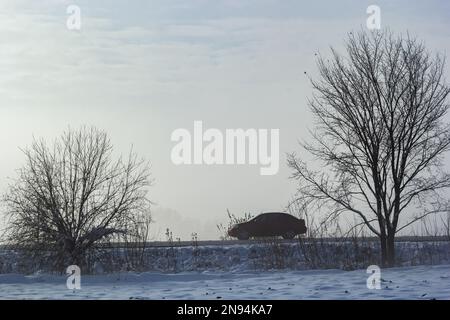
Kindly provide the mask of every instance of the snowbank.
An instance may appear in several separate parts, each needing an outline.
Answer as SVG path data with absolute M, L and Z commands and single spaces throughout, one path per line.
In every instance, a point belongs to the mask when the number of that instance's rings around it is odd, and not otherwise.
M 122 248 L 106 249 L 96 252 L 93 256 L 89 270 L 85 269 L 85 273 L 101 274 L 105 273 L 135 271 L 142 272 L 146 271 L 169 272 L 176 273 L 190 271 L 221 271 L 234 272 L 280 270 L 336 269 L 347 270 L 363 269 L 372 264 L 379 264 L 379 248 L 377 242 L 323 242 L 319 241 L 304 243 L 296 242 L 287 244 L 276 241 L 264 241 L 251 244 L 220 246 L 201 246 L 179 247 L 175 244 L 171 247 L 149 247 L 142 251 L 128 250 Z M 433 265 L 450 263 L 450 242 L 443 241 L 427 242 L 400 242 L 396 244 L 398 260 L 398 266 Z M 18 251 L 2 249 L 0 253 L 0 274 L 13 273 L 33 274 L 38 271 L 45 272 L 51 272 L 46 263 L 44 252 L 40 263 L 32 262 L 29 257 Z

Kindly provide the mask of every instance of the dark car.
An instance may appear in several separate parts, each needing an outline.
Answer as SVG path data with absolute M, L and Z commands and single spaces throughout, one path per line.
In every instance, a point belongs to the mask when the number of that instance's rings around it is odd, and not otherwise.
M 234 225 L 233 227 L 228 230 L 228 235 L 232 237 L 236 237 L 240 240 L 245 240 L 251 237 L 260 237 L 281 236 L 285 239 L 292 239 L 297 235 L 306 233 L 307 228 L 303 219 L 299 219 L 287 213 L 275 212 L 271 212 L 269 213 L 263 213 L 248 221 Z

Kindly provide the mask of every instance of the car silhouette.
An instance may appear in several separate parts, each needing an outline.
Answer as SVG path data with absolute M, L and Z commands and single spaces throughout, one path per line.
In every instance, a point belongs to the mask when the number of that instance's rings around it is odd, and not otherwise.
M 280 212 L 271 212 L 267 213 L 263 213 L 246 222 L 236 224 L 228 230 L 228 236 L 235 237 L 241 240 L 246 240 L 252 237 L 266 237 L 281 236 L 285 239 L 292 239 L 297 235 L 306 233 L 307 228 L 303 219 L 299 219 L 289 214 Z

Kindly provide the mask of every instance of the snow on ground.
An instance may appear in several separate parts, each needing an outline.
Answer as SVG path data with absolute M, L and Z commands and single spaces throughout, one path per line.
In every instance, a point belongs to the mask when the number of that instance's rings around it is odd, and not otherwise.
M 263 272 L 188 272 L 172 274 L 154 272 L 136 273 L 118 273 L 103 275 L 87 275 L 81 277 L 81 290 L 67 290 L 65 276 L 43 275 L 39 274 L 27 276 L 14 274 L 0 275 L 0 299 L 7 299 L 450 299 L 450 265 L 440 265 L 438 266 L 426 266 L 404 267 L 381 270 L 382 288 L 378 290 L 367 288 L 366 282 L 369 275 L 365 270 L 344 271 L 340 270 L 269 271 Z
M 81 290 L 69 290 L 66 286 L 66 276 L 50 274 L 45 269 L 36 269 L 30 261 L 15 250 L 0 249 L 0 299 L 450 299 L 450 242 L 403 242 L 397 244 L 399 267 L 381 270 L 381 289 L 368 289 L 366 284 L 369 276 L 365 268 L 376 260 L 379 255 L 377 243 L 325 243 L 309 247 L 290 244 L 255 243 L 246 245 L 160 248 L 147 248 L 144 253 L 142 264 L 136 265 L 141 269 L 134 269 L 127 259 L 127 250 L 109 250 L 94 263 L 93 275 L 81 275 Z M 129 270 L 141 270 L 146 272 L 126 272 Z

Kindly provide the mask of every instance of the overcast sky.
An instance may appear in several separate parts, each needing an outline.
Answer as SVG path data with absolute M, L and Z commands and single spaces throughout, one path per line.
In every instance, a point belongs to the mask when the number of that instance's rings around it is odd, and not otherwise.
M 304 72 L 315 75 L 315 53 L 328 54 L 330 45 L 340 49 L 347 32 L 365 28 L 367 5 L 376 4 L 381 8 L 381 25 L 398 32 L 409 31 L 424 40 L 430 50 L 450 53 L 450 1 L 329 1 L 235 0 L 123 1 L 1 0 L 0 7 L 0 192 L 4 192 L 9 177 L 14 177 L 16 169 L 22 165 L 24 158 L 19 148 L 29 145 L 33 137 L 54 138 L 69 126 L 94 125 L 107 131 L 118 152 L 127 152 L 132 144 L 137 152 L 151 162 L 155 183 L 150 192 L 150 199 L 155 202 L 153 236 L 163 238 L 166 226 L 173 230 L 174 236 L 189 240 L 191 232 L 197 232 L 200 239 L 218 238 L 216 223 L 227 221 L 226 208 L 236 214 L 283 210 L 295 191 L 295 185 L 286 166 L 285 153 L 298 150 L 297 139 L 307 138 L 307 129 L 313 127 L 306 100 L 313 94 Z M 205 127 L 225 128 L 280 128 L 280 171 L 275 176 L 259 176 L 259 166 L 176 166 L 171 162 L 170 153 L 174 143 L 170 141 L 171 132 L 178 128 L 193 129 L 193 120 L 202 120 Z M 81 31 L 71 31 L 66 28 L 66 7 L 73 3 L 81 8 Z

